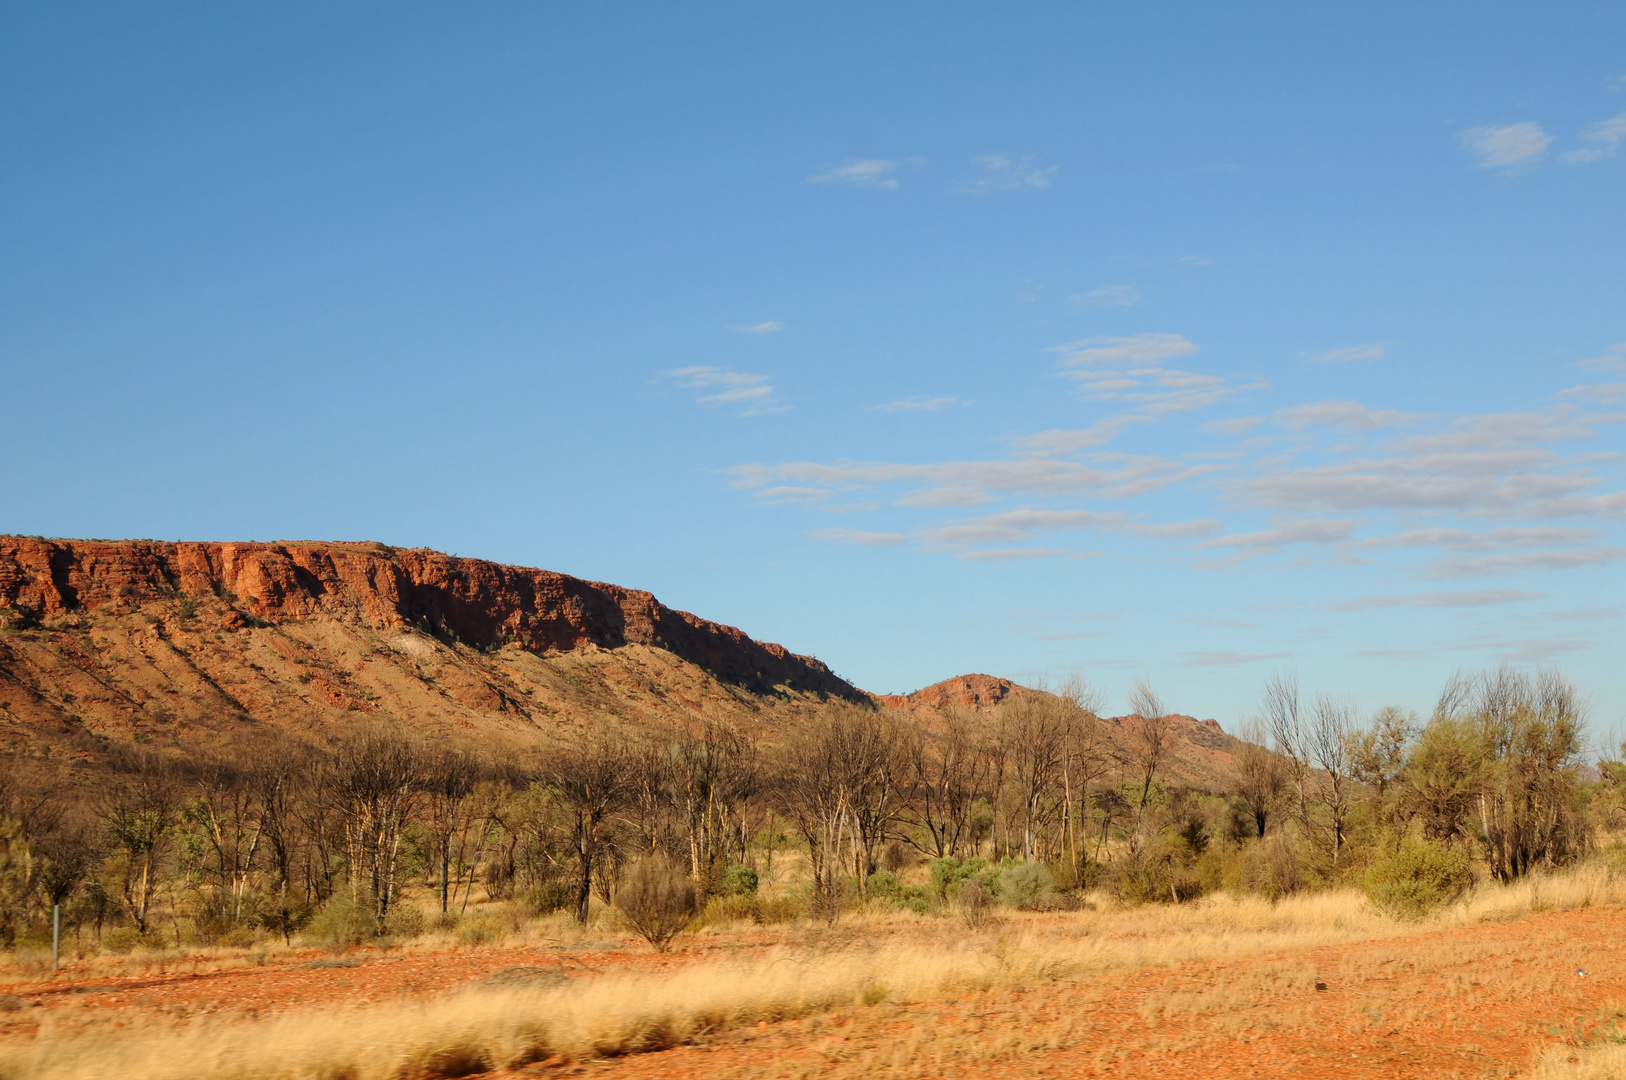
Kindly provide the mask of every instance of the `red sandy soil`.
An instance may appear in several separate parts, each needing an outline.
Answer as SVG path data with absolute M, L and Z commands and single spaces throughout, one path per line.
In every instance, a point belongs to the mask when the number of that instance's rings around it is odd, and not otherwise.
M 721 1033 L 694 1045 L 607 1061 L 539 1064 L 509 1075 L 547 1077 L 584 1073 L 615 1078 L 835 1077 L 856 1076 L 1029 1077 L 1407 1077 L 1510 1076 L 1526 1068 L 1542 1047 L 1584 1040 L 1613 1021 L 1626 999 L 1626 914 L 1613 910 L 1545 913 L 1512 923 L 1233 961 L 1207 962 L 904 1005 L 885 1003 L 828 1016 Z M 538 968 L 577 978 L 608 970 L 653 970 L 721 955 L 733 946 L 706 946 L 659 958 L 622 941 L 565 947 L 358 954 L 338 960 L 314 954 L 295 963 L 211 970 L 172 963 L 167 971 L 82 979 L 68 972 L 52 980 L 1 986 L 0 1053 L 7 1039 L 32 1036 L 42 1009 L 118 1010 L 129 1028 L 146 1018 L 222 1012 L 260 1016 L 337 1001 L 352 1003 L 427 996 L 493 979 L 535 976 Z

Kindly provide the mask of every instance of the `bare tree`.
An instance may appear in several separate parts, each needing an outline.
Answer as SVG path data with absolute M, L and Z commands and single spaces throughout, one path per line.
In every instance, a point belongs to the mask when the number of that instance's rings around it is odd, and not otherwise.
M 335 756 L 333 782 L 344 816 L 351 896 L 359 906 L 364 900 L 372 904 L 373 916 L 382 924 L 395 898 L 397 861 L 404 832 L 421 806 L 424 756 L 416 743 L 400 730 L 378 725 L 352 734 L 340 743 Z
M 1350 745 L 1354 727 L 1354 707 L 1324 695 L 1318 695 L 1306 741 L 1313 760 L 1320 770 L 1319 797 L 1326 811 L 1326 845 L 1333 863 L 1336 867 L 1346 842 L 1345 832 L 1350 800 Z
M 581 925 L 586 925 L 596 862 L 603 849 L 612 820 L 635 796 L 634 776 L 631 755 L 625 741 L 593 735 L 559 750 L 545 769 L 546 780 L 572 816 L 569 842 L 577 863 L 576 916 Z
M 958 855 L 970 843 L 973 833 L 972 811 L 977 799 L 987 797 L 993 768 L 986 747 L 973 731 L 971 718 L 960 708 L 946 710 L 935 738 L 916 733 L 904 739 L 908 798 L 903 810 L 909 823 L 925 836 L 924 842 L 910 833 L 910 842 L 926 855 L 936 858 Z
M 1301 713 L 1297 675 L 1276 673 L 1266 684 L 1262 693 L 1261 710 L 1264 725 L 1270 736 L 1275 750 L 1287 763 L 1287 783 L 1293 799 L 1293 813 L 1307 834 L 1310 827 L 1310 800 L 1309 779 L 1311 755 L 1305 723 Z
M 874 852 L 899 809 L 903 756 L 901 735 L 894 720 L 874 709 L 845 705 L 836 709 L 823 723 L 804 725 L 787 744 L 779 788 L 787 812 L 808 844 L 816 894 L 828 917 L 835 918 L 844 848 L 862 890 L 875 867 Z
M 291 895 L 295 863 L 306 842 L 298 829 L 299 819 L 296 804 L 300 780 L 316 765 L 313 756 L 302 748 L 291 745 L 278 745 L 274 752 L 262 753 L 248 773 L 247 782 L 255 794 L 260 806 L 265 859 L 273 879 L 269 909 L 262 911 L 261 920 L 268 928 L 281 933 L 287 943 L 299 921 L 297 907 Z
M 1131 851 L 1139 850 L 1141 826 L 1153 794 L 1156 777 L 1163 762 L 1167 732 L 1167 709 L 1147 679 L 1137 680 L 1129 695 L 1129 704 L 1138 722 L 1126 750 L 1127 761 L 1140 788 L 1134 826 L 1130 839 Z
M 1066 812 L 1066 837 L 1076 885 L 1082 883 L 1081 874 L 1088 854 L 1081 856 L 1078 835 L 1083 823 L 1087 822 L 1094 784 L 1121 765 L 1121 754 L 1098 717 L 1103 698 L 1080 678 L 1074 676 L 1056 689 L 1056 694 L 1070 705 L 1074 713 L 1063 761 L 1062 781 Z
M 431 840 L 431 854 L 437 873 L 440 908 L 443 913 L 449 911 L 452 870 L 466 865 L 473 827 L 481 809 L 474 798 L 477 787 L 488 771 L 484 762 L 469 752 L 454 748 L 446 748 L 426 756 L 423 766 L 423 784 L 425 799 L 424 826 Z
M 1239 732 L 1240 745 L 1233 757 L 1237 793 L 1247 804 L 1260 838 L 1265 835 L 1268 822 L 1287 785 L 1286 762 L 1282 757 L 1271 752 L 1264 744 L 1266 736 L 1257 720 L 1243 725 Z
M 1066 700 L 1041 691 L 1012 695 L 1001 707 L 999 738 L 1004 750 L 1022 824 L 1022 854 L 1025 861 L 1035 861 L 1037 836 L 1055 813 L 1067 806 L 1058 796 L 1065 770 L 1067 752 L 1080 711 Z
M 624 814 L 638 835 L 637 849 L 645 855 L 654 855 L 674 844 L 678 829 L 675 823 L 672 758 L 668 742 L 652 738 L 636 742 L 629 750 L 632 792 Z
M 112 846 L 121 856 L 118 869 L 119 883 L 125 910 L 139 932 L 147 933 L 152 900 L 158 888 L 160 863 L 169 848 L 182 788 L 176 762 L 144 748 L 117 748 L 111 756 L 116 773 L 99 799 L 99 816 Z
M 758 796 L 761 782 L 756 746 L 749 739 L 716 722 L 703 721 L 696 731 L 686 733 L 672 744 L 669 776 L 673 795 L 678 802 L 688 843 L 691 875 L 703 894 L 718 865 L 733 851 L 744 852 L 743 828 L 749 803 Z

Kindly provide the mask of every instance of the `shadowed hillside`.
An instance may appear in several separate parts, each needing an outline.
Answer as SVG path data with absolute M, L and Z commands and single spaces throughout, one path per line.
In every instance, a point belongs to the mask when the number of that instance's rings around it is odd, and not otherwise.
M 661 604 L 649 593 L 543 571 L 367 543 L 158 543 L 0 538 L 0 737 L 15 748 L 52 757 L 96 755 L 111 739 L 195 742 L 206 733 L 237 740 L 267 727 L 319 745 L 368 717 L 398 719 L 431 737 L 496 749 L 608 727 L 658 728 L 714 720 L 769 741 L 790 718 L 843 702 L 880 705 L 930 732 L 945 709 L 968 710 L 994 725 L 999 704 L 1016 695 L 1042 694 L 993 675 L 961 675 L 908 695 L 871 696 L 839 678 L 820 662 Z M 1225 787 L 1232 740 L 1213 723 L 1178 717 L 1170 732 L 1170 778 L 1210 791 Z M 1108 736 L 1122 742 L 1138 724 L 1133 716 L 1108 719 Z
M 831 700 L 870 700 L 818 661 L 660 604 L 651 594 L 535 570 L 372 544 L 231 544 L 57 541 L 5 538 L 0 550 L 0 733 L 33 751 L 94 751 L 107 738 L 179 738 L 264 724 L 314 741 L 369 715 L 402 719 L 425 732 L 498 745 L 589 725 L 666 723 L 704 717 L 751 729 L 779 710 L 816 706 Z

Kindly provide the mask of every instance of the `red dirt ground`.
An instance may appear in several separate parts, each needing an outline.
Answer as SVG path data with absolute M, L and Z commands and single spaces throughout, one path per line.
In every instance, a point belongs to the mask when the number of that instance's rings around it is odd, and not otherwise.
M 1626 915 L 1613 909 L 1542 914 L 1510 923 L 1235 961 L 1208 962 L 905 1005 L 881 1004 L 824 1017 L 726 1032 L 692 1045 L 610 1061 L 540 1064 L 510 1075 L 541 1078 L 584 1073 L 602 1077 L 714 1080 L 730 1077 L 1067 1077 L 1122 1076 L 1249 1078 L 1308 1076 L 1367 1078 L 1509 1076 L 1523 1070 L 1542 1046 L 1583 1040 L 1615 1020 L 1626 997 Z M 579 978 L 609 969 L 657 969 L 718 955 L 722 946 L 657 958 L 619 941 L 594 946 L 358 955 L 347 968 L 314 953 L 299 964 L 193 972 L 185 965 L 160 973 L 0 985 L 13 1011 L 0 1013 L 0 1042 L 33 1034 L 42 1009 L 119 1010 L 127 1027 L 147 1017 L 229 1012 L 262 1015 L 337 1001 L 354 1003 L 426 996 L 514 972 L 522 977 L 541 967 Z

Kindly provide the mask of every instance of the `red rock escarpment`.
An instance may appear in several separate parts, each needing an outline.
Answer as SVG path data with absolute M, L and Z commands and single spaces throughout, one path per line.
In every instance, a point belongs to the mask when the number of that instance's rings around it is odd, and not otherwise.
M 28 627 L 70 613 L 180 596 L 220 595 L 249 617 L 275 622 L 326 615 L 385 629 L 412 626 L 480 648 L 513 643 L 540 654 L 633 643 L 662 648 L 729 682 L 763 693 L 778 687 L 860 700 L 865 696 L 814 659 L 793 654 L 779 645 L 757 642 L 738 630 L 665 607 L 649 593 L 545 571 L 449 556 L 424 549 L 401 550 L 367 543 L 172 543 L 141 541 L 87 541 L 0 537 L 0 621 Z

